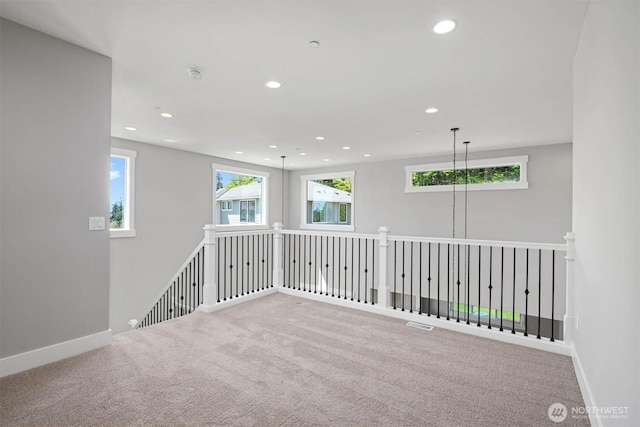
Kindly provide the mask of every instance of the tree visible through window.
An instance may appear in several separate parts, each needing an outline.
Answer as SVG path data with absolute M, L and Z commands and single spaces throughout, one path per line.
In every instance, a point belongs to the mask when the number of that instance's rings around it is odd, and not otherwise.
M 511 165 L 509 166 L 477 168 L 471 168 L 467 170 L 461 169 L 457 169 L 454 175 L 453 169 L 445 170 L 414 172 L 412 174 L 412 181 L 414 186 L 444 185 L 461 184 L 479 184 L 509 182 L 519 182 L 520 178 L 520 165 Z
M 454 186 L 466 186 L 469 191 L 478 190 L 523 189 L 528 188 L 527 173 L 528 156 L 513 157 L 473 160 L 466 162 L 458 162 L 455 173 L 452 162 L 435 164 L 413 165 L 405 166 L 406 176 L 405 192 L 431 191 L 449 191 Z
M 111 237 L 131 237 L 135 236 L 134 220 L 134 185 L 136 152 L 115 147 L 111 149 L 110 166 L 110 204 L 109 221 Z

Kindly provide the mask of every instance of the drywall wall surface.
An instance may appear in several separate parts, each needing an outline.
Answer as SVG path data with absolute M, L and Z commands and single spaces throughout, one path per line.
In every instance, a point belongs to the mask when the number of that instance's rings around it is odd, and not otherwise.
M 640 325 L 636 314 L 640 300 L 639 264 L 640 218 L 639 204 L 640 98 L 640 3 L 633 1 L 599 1 L 590 3 L 574 63 L 574 224 L 576 248 L 575 277 L 577 324 L 575 343 L 577 354 L 593 405 L 602 408 L 626 408 L 627 412 L 619 417 L 598 417 L 602 425 L 640 426 Z
M 107 217 L 111 106 L 111 59 L 3 19 L 0 24 L 1 98 L 1 238 L 0 357 L 6 357 L 109 330 L 109 230 L 89 231 L 89 217 Z

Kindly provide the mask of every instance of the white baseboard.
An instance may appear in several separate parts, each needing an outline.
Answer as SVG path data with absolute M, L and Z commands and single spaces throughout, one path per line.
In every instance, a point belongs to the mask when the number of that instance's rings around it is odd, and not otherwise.
M 576 353 L 575 348 L 572 353 L 572 358 L 574 369 L 577 379 L 584 401 L 585 407 L 589 408 L 590 407 L 592 408 L 597 406 L 593 399 L 590 387 L 589 386 L 577 352 Z M 589 413 L 590 422 L 592 426 L 597 427 L 601 427 L 603 426 L 601 418 Z
M 202 303 L 196 310 L 207 313 L 211 313 L 246 302 L 265 296 L 272 294 L 277 292 L 277 288 L 267 288 L 269 289 L 260 290 L 254 293 L 251 293 L 231 299 L 217 303 L 211 306 L 206 306 Z
M 0 359 L 0 377 L 4 377 L 10 375 L 26 370 L 54 362 L 105 346 L 111 344 L 112 340 L 112 333 L 110 329 L 109 330 L 86 336 L 45 347 Z

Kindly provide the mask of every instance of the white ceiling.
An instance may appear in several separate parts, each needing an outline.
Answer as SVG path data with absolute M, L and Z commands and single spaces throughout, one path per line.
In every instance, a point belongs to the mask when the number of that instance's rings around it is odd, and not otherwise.
M 458 141 L 471 140 L 470 150 L 570 142 L 572 138 L 572 64 L 588 2 L 581 0 L 528 1 L 486 0 L 455 1 L 343 0 L 286 1 L 258 0 L 209 1 L 189 0 L 84 0 L 59 1 L 1 0 L 1 16 L 113 58 L 112 136 L 280 168 L 282 155 L 286 155 L 286 169 L 296 169 L 446 153 L 451 148 L 451 127 L 459 127 Z M 441 37 L 431 29 L 442 18 L 457 20 L 457 30 Z M 193 67 L 202 71 L 201 81 L 190 80 L 186 70 Z M 279 80 L 283 86 L 276 90 L 264 87 L 267 80 Z M 437 114 L 425 114 L 425 108 L 439 107 Z M 312 39 L 320 43 L 318 50 L 308 47 Z M 159 116 L 162 111 L 174 114 L 173 119 Z M 135 132 L 125 130 L 126 125 L 138 128 Z M 314 138 L 320 135 L 327 137 L 321 143 Z

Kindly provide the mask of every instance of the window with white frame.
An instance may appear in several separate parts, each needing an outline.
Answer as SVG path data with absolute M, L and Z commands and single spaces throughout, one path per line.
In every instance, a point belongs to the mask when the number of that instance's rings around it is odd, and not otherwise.
M 354 231 L 354 183 L 355 171 L 344 172 L 301 176 L 302 200 L 301 213 L 301 229 L 318 229 Z
M 135 237 L 136 233 L 134 225 L 134 215 L 135 161 L 137 153 L 134 151 L 114 147 L 111 148 L 110 165 L 110 213 L 109 220 L 111 237 Z
M 236 227 L 243 229 L 247 227 L 256 228 L 264 228 L 268 227 L 267 206 L 268 173 L 212 164 L 215 180 L 214 211 L 214 224 L 230 229 Z
M 468 191 L 485 190 L 528 189 L 527 170 L 528 155 L 511 157 L 496 158 L 468 161 L 465 169 L 465 162 L 458 162 L 454 173 L 453 162 L 415 165 L 406 166 L 405 192 L 427 192 L 452 191 L 454 184 L 457 189 L 464 189 L 466 184 Z

